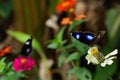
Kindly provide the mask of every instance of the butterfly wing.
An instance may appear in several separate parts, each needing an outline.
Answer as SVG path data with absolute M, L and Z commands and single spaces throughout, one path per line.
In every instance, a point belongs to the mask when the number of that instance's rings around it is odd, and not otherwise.
M 80 31 L 78 32 L 70 32 L 70 33 L 73 37 L 81 42 L 82 42 L 88 45 L 95 44 L 99 41 L 102 36 L 103 36 L 104 32 L 100 31 L 102 32 L 94 33 L 86 31 Z
M 30 37 L 24 44 L 21 50 L 20 54 L 24 56 L 29 56 L 31 54 L 32 48 L 32 37 Z
M 96 34 L 96 38 L 93 42 L 92 44 L 94 44 L 98 43 L 105 33 L 105 31 L 101 31 L 94 33 Z

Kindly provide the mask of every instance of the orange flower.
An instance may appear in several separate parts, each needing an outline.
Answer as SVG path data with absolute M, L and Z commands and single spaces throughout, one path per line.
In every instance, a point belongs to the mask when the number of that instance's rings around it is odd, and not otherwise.
M 75 5 L 76 1 L 77 0 L 67 0 L 63 2 L 62 2 L 56 6 L 57 11 L 59 12 L 63 12 L 63 11 L 67 12 L 68 10 L 69 9 L 73 7 Z
M 86 18 L 87 18 L 85 14 L 81 13 L 79 15 L 75 15 L 77 16 L 73 19 L 76 20 L 80 20 Z
M 4 56 L 6 54 L 10 52 L 11 48 L 11 46 L 7 46 L 5 49 L 1 50 L 0 51 L 0 56 Z
M 72 7 L 69 11 L 70 13 L 74 13 L 74 9 Z
M 63 18 L 61 22 L 61 25 L 72 24 L 72 22 L 69 17 L 65 17 L 67 18 Z

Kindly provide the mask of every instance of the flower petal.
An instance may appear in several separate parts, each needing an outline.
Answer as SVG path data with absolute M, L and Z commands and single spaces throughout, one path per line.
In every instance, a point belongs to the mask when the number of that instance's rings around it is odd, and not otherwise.
M 24 70 L 30 70 L 35 66 L 35 62 L 32 58 L 28 57 L 25 57 L 21 56 L 16 58 L 15 58 L 13 62 L 13 69 L 18 72 L 20 72 Z M 23 60 L 23 59 L 27 60 L 23 63 L 21 60 Z
M 88 62 L 89 65 L 90 62 L 94 64 L 99 64 L 99 62 L 93 55 L 89 54 L 88 55 L 87 54 L 85 58 Z
M 101 63 L 101 65 L 100 63 L 101 67 L 105 67 L 106 65 L 106 63 Z
M 106 59 L 111 56 L 118 54 L 118 50 L 116 48 L 115 50 L 105 56 L 105 60 Z
M 113 62 L 114 61 L 110 59 L 106 59 L 105 61 L 104 59 L 104 62 L 100 64 L 103 68 L 104 67 L 107 65 L 111 65 Z
M 68 0 L 64 1 L 57 5 L 56 8 L 58 12 L 63 12 L 63 11 L 67 12 L 68 10 L 69 9 L 73 7 L 75 5 L 76 1 L 77 0 Z

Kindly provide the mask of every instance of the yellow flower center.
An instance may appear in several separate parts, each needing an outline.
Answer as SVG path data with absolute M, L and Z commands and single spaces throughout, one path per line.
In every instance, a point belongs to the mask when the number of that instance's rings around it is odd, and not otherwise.
M 74 12 L 74 9 L 72 8 L 70 8 L 69 12 Z
M 27 61 L 24 57 L 22 60 L 21 58 L 21 63 L 23 64 Z
M 68 2 L 64 2 L 63 5 L 65 7 L 69 5 L 69 2 L 67 1 Z
M 94 55 L 98 53 L 99 52 L 97 47 L 96 47 L 91 50 L 91 54 Z

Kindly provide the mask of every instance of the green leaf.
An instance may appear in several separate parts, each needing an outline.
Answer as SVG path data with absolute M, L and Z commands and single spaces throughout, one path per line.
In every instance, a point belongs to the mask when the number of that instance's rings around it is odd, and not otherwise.
M 7 33 L 19 41 L 23 43 L 28 39 L 31 35 L 26 34 L 22 32 L 17 31 L 7 30 Z
M 49 43 L 47 47 L 51 49 L 60 49 L 60 47 L 61 47 L 68 41 L 64 40 L 63 41 L 59 43 L 59 42 L 55 40 L 51 40 L 50 42 L 49 40 L 50 44 Z
M 33 47 L 38 53 L 43 53 L 43 50 L 40 43 L 34 38 L 33 41 Z M 39 54 L 41 55 L 43 54 Z
M 23 43 L 29 38 L 32 36 L 27 34 L 26 34 L 22 32 L 17 31 L 7 30 L 7 33 L 19 41 Z M 42 52 L 42 50 L 39 42 L 34 38 L 33 41 L 33 45 L 32 45 L 34 49 L 38 51 L 39 48 L 39 52 Z
M 108 33 L 112 31 L 111 30 L 113 27 L 114 22 L 115 22 L 117 15 L 117 11 L 114 9 L 110 9 L 107 13 L 107 17 L 105 23 L 107 27 Z
M 72 74 L 76 76 L 79 80 L 92 80 L 92 78 L 91 74 L 87 69 L 83 68 L 75 68 L 70 70 L 69 70 L 68 74 Z
M 93 80 L 107 80 L 107 79 L 111 77 L 109 76 L 112 76 L 115 72 L 117 68 L 118 64 L 117 66 L 117 61 L 115 64 L 115 62 L 111 65 L 107 65 L 106 67 L 102 68 L 101 66 L 97 66 L 96 69 L 96 74 L 94 76 L 95 79 Z M 101 75 L 101 73 L 102 73 L 102 74 Z
M 13 9 L 13 5 L 12 0 L 8 0 L 4 2 L 0 2 L 0 15 L 4 18 L 6 18 L 9 14 L 12 9 Z
M 56 37 L 56 38 L 59 43 L 62 42 L 63 32 L 64 34 L 65 27 L 63 26 L 62 28 Z
M 68 44 L 70 45 L 66 45 L 64 48 L 69 50 L 70 49 L 74 47 L 74 45 L 72 44 Z
M 30 37 L 32 36 L 27 34 L 26 34 L 22 32 L 17 31 L 7 30 L 7 33 L 19 41 L 23 43 Z M 33 45 L 33 49 L 34 49 L 41 55 L 39 56 L 45 57 L 43 53 L 43 51 L 39 42 L 34 38 L 32 42 L 33 43 L 32 47 Z
M 49 43 L 48 48 L 55 49 L 59 48 L 60 47 L 66 43 L 66 40 L 62 40 L 63 35 L 65 28 L 66 27 L 63 27 L 55 38 L 55 39 L 48 41 L 50 44 Z
M 71 36 L 72 40 L 72 43 L 81 54 L 84 55 L 88 49 L 89 48 L 88 45 L 85 44 L 79 41 L 72 37 Z
M 81 20 L 72 22 L 74 23 L 72 24 L 71 24 L 69 28 L 69 32 L 75 27 L 80 24 L 86 21 L 87 21 L 87 19 L 83 19 Z
M 80 59 L 80 54 L 77 52 L 72 53 L 71 56 L 70 54 L 66 60 L 67 63 L 72 61 L 75 60 Z
M 1 74 L 4 70 L 6 66 L 5 62 L 4 62 L 6 58 L 2 58 L 0 61 L 0 72 Z
M 0 62 L 4 62 L 6 59 L 6 57 L 3 57 L 0 61 Z
M 59 45 L 62 46 L 68 41 L 66 40 L 62 40 L 61 44 Z
M 53 43 L 50 43 L 47 47 L 51 49 L 55 49 L 58 48 L 58 44 L 55 42 L 51 42 Z
M 8 80 L 6 76 L 2 76 L 1 75 L 0 80 Z
M 7 76 L 7 80 L 19 80 L 19 78 L 21 78 L 22 76 L 22 78 L 26 76 L 22 73 L 20 72 L 9 71 L 6 76 Z
M 12 64 L 12 62 L 9 62 L 6 66 L 4 72 L 10 69 Z
M 62 53 L 58 58 L 58 66 L 61 67 L 62 65 L 62 63 L 64 59 L 67 55 L 66 53 Z

